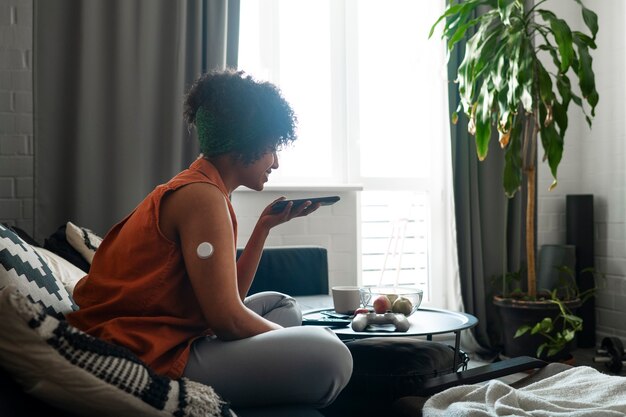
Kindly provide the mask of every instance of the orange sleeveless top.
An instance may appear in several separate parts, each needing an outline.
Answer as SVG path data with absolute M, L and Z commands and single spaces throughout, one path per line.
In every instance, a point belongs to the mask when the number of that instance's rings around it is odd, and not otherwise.
M 129 348 L 156 372 L 174 378 L 181 377 L 187 362 L 191 343 L 198 337 L 212 334 L 203 315 L 187 274 L 180 247 L 162 234 L 159 228 L 160 203 L 165 194 L 192 183 L 203 182 L 216 186 L 225 196 L 233 223 L 233 234 L 237 236 L 236 218 L 225 186 L 216 168 L 205 159 L 199 158 L 192 165 L 165 184 L 157 186 L 136 208 L 133 212 L 109 231 L 96 252 L 88 275 L 76 285 L 73 297 L 81 309 L 67 315 L 68 323 L 98 338 Z

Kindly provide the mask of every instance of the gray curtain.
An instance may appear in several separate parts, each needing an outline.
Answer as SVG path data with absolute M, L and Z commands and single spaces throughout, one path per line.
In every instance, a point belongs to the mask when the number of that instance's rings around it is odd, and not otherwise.
M 69 220 L 102 235 L 129 212 L 155 187 L 188 166 L 198 154 L 197 142 L 182 121 L 184 95 L 195 78 L 208 69 L 236 66 L 239 2 L 226 0 L 191 0 L 185 1 L 153 0 L 34 0 L 35 216 L 35 237 L 41 240 Z
M 457 125 L 451 124 L 451 140 L 455 210 L 460 278 L 462 295 L 465 311 L 477 317 L 480 323 L 473 330 L 474 337 L 485 353 L 498 351 L 501 335 L 499 318 L 492 302 L 492 296 L 501 289 L 500 281 L 493 278 L 502 275 L 503 271 L 517 271 L 520 267 L 520 259 L 525 259 L 523 225 L 524 191 L 517 193 L 513 200 L 506 199 L 502 184 L 502 175 L 504 163 L 503 154 L 499 148 L 497 137 L 492 138 L 487 158 L 483 162 L 478 161 L 474 137 L 467 132 L 467 116 L 460 114 Z M 464 49 L 462 46 L 452 51 L 448 65 L 449 95 L 450 114 L 455 111 L 459 103 L 458 84 L 451 82 L 456 79 L 457 70 L 463 58 Z

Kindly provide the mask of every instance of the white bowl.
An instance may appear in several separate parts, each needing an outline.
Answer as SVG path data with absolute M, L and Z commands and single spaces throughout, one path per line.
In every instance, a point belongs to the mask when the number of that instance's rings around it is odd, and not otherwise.
M 395 286 L 381 286 L 377 287 L 364 287 L 360 288 L 361 298 L 362 303 L 366 308 L 373 309 L 373 303 L 376 298 L 381 295 L 386 295 L 393 304 L 396 298 L 403 297 L 407 299 L 411 302 L 412 306 L 410 313 L 406 315 L 408 316 L 412 314 L 419 308 L 423 298 L 423 290 L 411 287 Z

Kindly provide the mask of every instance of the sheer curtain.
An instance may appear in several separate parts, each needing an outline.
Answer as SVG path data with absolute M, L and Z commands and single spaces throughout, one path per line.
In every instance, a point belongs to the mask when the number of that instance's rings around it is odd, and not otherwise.
M 35 236 L 39 239 L 48 236 L 60 225 L 70 220 L 102 234 L 137 205 L 148 192 L 188 165 L 198 154 L 197 143 L 182 122 L 183 96 L 193 80 L 204 70 L 236 65 L 236 42 L 239 2 L 226 0 L 171 1 L 167 0 L 100 0 L 88 1 L 56 0 L 34 0 L 34 13 L 35 199 Z

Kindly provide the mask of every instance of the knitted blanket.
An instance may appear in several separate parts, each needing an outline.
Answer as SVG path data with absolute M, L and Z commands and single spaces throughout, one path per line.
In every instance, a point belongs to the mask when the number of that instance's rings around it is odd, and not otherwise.
M 436 417 L 443 416 L 450 417 L 517 416 L 610 417 L 626 416 L 626 378 L 622 377 L 605 375 L 590 367 L 575 367 L 521 388 L 516 389 L 497 380 L 492 380 L 483 385 L 468 385 L 451 388 L 432 397 L 424 404 L 423 417 Z

